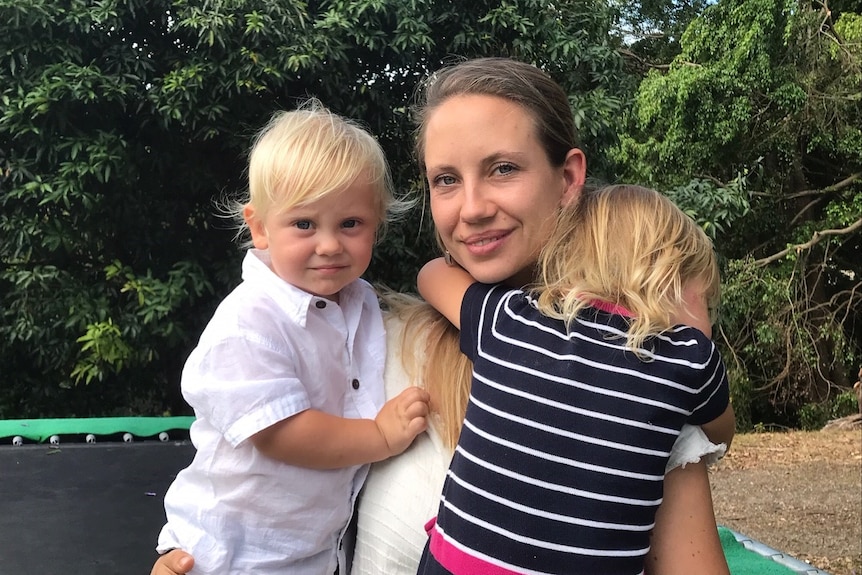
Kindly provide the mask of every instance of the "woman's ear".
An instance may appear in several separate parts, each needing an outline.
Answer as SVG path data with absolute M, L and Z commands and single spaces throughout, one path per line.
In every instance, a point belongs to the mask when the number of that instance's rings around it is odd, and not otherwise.
M 578 148 L 573 148 L 568 153 L 563 165 L 563 174 L 565 187 L 560 200 L 561 206 L 565 206 L 577 201 L 583 188 L 586 177 L 586 157 L 582 150 Z
M 252 242 L 255 248 L 263 250 L 268 248 L 268 238 L 264 223 L 261 218 L 256 217 L 254 206 L 246 205 L 243 209 L 243 217 L 248 227 L 251 234 Z

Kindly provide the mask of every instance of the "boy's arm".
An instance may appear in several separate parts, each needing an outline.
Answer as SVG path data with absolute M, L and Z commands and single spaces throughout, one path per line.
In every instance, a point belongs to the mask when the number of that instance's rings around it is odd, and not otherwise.
M 462 301 L 467 290 L 475 281 L 461 266 L 451 266 L 446 264 L 443 258 L 437 258 L 424 265 L 417 276 L 417 286 L 420 294 L 426 301 L 443 315 L 456 327 L 460 328 L 460 314 Z
M 334 469 L 380 461 L 404 451 L 418 434 L 426 430 L 429 398 L 427 391 L 411 386 L 385 404 L 375 419 L 357 419 L 340 417 L 311 409 L 298 413 L 255 434 L 250 439 L 256 448 L 268 457 L 293 465 L 314 469 Z

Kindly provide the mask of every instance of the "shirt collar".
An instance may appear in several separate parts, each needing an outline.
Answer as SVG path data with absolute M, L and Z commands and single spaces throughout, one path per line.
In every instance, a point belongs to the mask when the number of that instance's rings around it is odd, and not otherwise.
M 345 309 L 351 306 L 358 293 L 356 282 L 352 282 L 343 288 L 339 295 L 340 304 L 319 296 L 313 295 L 296 287 L 277 276 L 270 266 L 271 260 L 268 250 L 253 249 L 248 250 L 242 264 L 242 279 L 255 284 L 265 291 L 291 319 L 305 328 L 308 310 L 318 301 L 325 301 L 327 305 L 339 305 Z

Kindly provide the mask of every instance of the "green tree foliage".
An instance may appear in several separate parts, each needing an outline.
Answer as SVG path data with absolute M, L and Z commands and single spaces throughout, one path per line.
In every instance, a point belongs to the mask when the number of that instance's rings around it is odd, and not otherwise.
M 618 7 L 620 21 L 619 32 L 623 34 L 629 46 L 625 53 L 640 68 L 662 67 L 679 54 L 681 37 L 692 20 L 699 16 L 708 4 L 710 0 L 641 0 L 634 2 L 622 0 L 612 0 Z
M 0 0 L 0 102 L 0 261 L 0 417 L 82 416 L 133 413 L 153 414 L 183 405 L 176 394 L 181 366 L 219 299 L 238 282 L 239 253 L 230 224 L 219 217 L 216 202 L 242 190 L 249 138 L 275 109 L 291 108 L 304 97 L 315 95 L 337 112 L 362 120 L 381 140 L 391 160 L 398 188 L 406 193 L 420 190 L 412 149 L 409 104 L 418 80 L 453 57 L 511 55 L 546 68 L 569 92 L 595 168 L 603 166 L 600 154 L 614 139 L 624 77 L 610 31 L 613 13 L 604 4 L 584 0 L 549 3 L 537 0 L 455 2 L 440 0 L 332 0 L 319 2 L 252 0 Z M 418 210 L 413 219 L 391 228 L 373 263 L 368 277 L 398 289 L 411 288 L 416 268 L 432 251 L 427 221 Z
M 727 260 L 720 334 L 737 377 L 738 392 L 749 397 L 757 418 L 761 404 L 787 409 L 790 416 L 804 404 L 826 400 L 850 384 L 862 358 L 862 72 L 862 16 L 852 2 L 846 6 L 782 0 L 723 0 L 708 7 L 684 32 L 681 52 L 666 72 L 652 71 L 640 86 L 629 129 L 614 157 L 628 169 L 629 177 L 661 188 L 692 191 L 705 181 L 738 200 L 713 204 L 713 192 L 686 194 L 690 211 L 713 219 L 717 248 Z M 709 211 L 705 203 L 725 208 L 721 213 Z

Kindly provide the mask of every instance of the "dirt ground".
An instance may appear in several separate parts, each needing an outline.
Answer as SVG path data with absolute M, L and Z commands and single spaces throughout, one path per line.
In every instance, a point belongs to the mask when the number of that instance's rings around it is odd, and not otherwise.
M 735 437 L 730 453 L 709 471 L 718 523 L 834 575 L 862 575 L 862 429 L 740 434 Z

